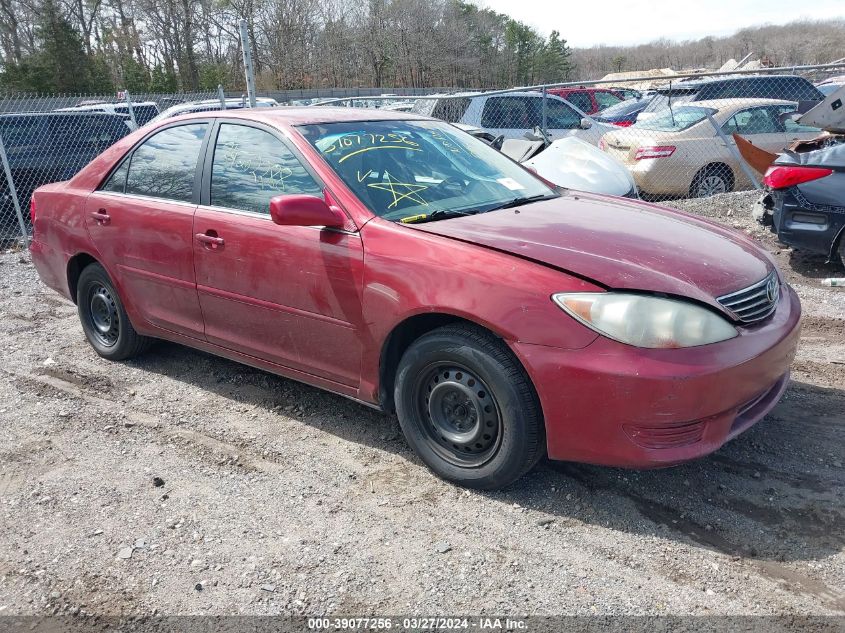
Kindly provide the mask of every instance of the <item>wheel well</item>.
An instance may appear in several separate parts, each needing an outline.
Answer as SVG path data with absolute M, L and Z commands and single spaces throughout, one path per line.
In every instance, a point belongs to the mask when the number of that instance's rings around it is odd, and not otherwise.
M 89 265 L 93 263 L 98 263 L 96 259 L 87 253 L 80 253 L 71 258 L 68 262 L 67 269 L 67 278 L 70 295 L 72 300 L 76 303 L 78 281 L 82 271 Z
M 382 349 L 379 368 L 379 401 L 383 409 L 388 412 L 394 411 L 394 391 L 396 371 L 403 354 L 412 343 L 425 334 L 440 327 L 450 324 L 463 323 L 472 325 L 476 327 L 484 327 L 472 321 L 452 315 L 441 313 L 427 313 L 410 317 L 396 326 L 389 334 Z
M 835 256 L 839 255 L 843 266 L 845 266 L 845 226 L 839 230 L 837 235 L 834 239 L 831 245 L 831 249 L 828 258 L 829 261 L 835 261 Z

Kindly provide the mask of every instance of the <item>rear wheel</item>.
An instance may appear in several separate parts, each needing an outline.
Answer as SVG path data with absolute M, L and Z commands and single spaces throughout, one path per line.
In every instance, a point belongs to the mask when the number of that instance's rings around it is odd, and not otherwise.
M 90 344 L 100 356 L 112 360 L 124 360 L 140 354 L 148 348 L 153 339 L 139 335 L 132 326 L 116 290 L 104 268 L 98 264 L 92 263 L 85 268 L 80 275 L 77 286 L 77 307 L 83 330 Z
M 708 197 L 731 191 L 734 185 L 732 172 L 728 166 L 723 164 L 717 165 L 710 165 L 700 170 L 694 178 L 690 190 L 690 197 Z
M 400 424 L 409 443 L 429 468 L 442 478 L 471 488 L 494 489 L 508 485 L 529 471 L 544 453 L 543 422 L 536 393 L 524 369 L 500 341 L 482 329 L 463 325 L 443 327 L 426 334 L 411 345 L 401 359 L 396 380 L 395 399 Z

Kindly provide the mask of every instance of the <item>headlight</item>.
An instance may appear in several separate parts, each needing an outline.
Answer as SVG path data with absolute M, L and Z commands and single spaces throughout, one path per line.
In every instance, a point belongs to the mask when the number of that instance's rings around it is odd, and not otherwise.
M 737 330 L 726 320 L 712 312 L 689 302 L 643 295 L 609 292 L 605 293 L 561 293 L 553 295 L 552 299 L 570 315 L 585 325 L 605 336 L 623 343 L 644 348 L 677 348 L 698 346 L 730 339 L 738 335 Z

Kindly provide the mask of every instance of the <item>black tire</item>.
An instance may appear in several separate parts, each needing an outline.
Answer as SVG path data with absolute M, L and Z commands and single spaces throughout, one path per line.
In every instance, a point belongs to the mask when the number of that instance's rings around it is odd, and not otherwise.
M 465 325 L 451 325 L 436 329 L 414 341 L 405 352 L 399 364 L 395 385 L 395 399 L 398 418 L 407 441 L 427 466 L 441 478 L 466 487 L 489 490 L 501 488 L 514 482 L 528 472 L 545 453 L 544 425 L 538 397 L 525 370 L 502 342 L 483 329 Z
M 838 253 L 841 265 L 845 268 L 845 233 L 839 237 Z
M 144 352 L 154 340 L 138 334 L 131 323 L 116 290 L 104 268 L 100 264 L 93 263 L 85 267 L 80 275 L 77 286 L 77 304 L 79 316 L 86 337 L 93 348 L 99 355 L 110 360 L 125 360 Z
M 713 164 L 703 168 L 694 176 L 690 189 L 690 197 L 696 198 L 707 197 L 721 193 L 726 193 L 733 190 L 734 182 L 733 174 L 730 168 L 724 164 Z

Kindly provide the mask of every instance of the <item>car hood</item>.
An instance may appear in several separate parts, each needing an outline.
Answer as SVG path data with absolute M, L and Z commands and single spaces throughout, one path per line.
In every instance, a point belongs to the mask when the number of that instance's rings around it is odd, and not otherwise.
M 520 207 L 408 226 L 415 229 L 509 253 L 566 271 L 609 288 L 648 291 L 686 297 L 720 308 L 715 298 L 744 288 L 763 279 L 774 267 L 771 258 L 744 236 L 695 217 L 652 204 L 591 194 L 569 192 L 557 198 Z
M 582 191 L 623 196 L 632 192 L 636 188 L 633 179 L 628 169 L 618 161 L 595 146 L 575 137 L 569 137 L 552 142 L 550 146 L 532 158 L 524 161 L 523 165 L 534 168 L 539 175 L 557 185 Z

